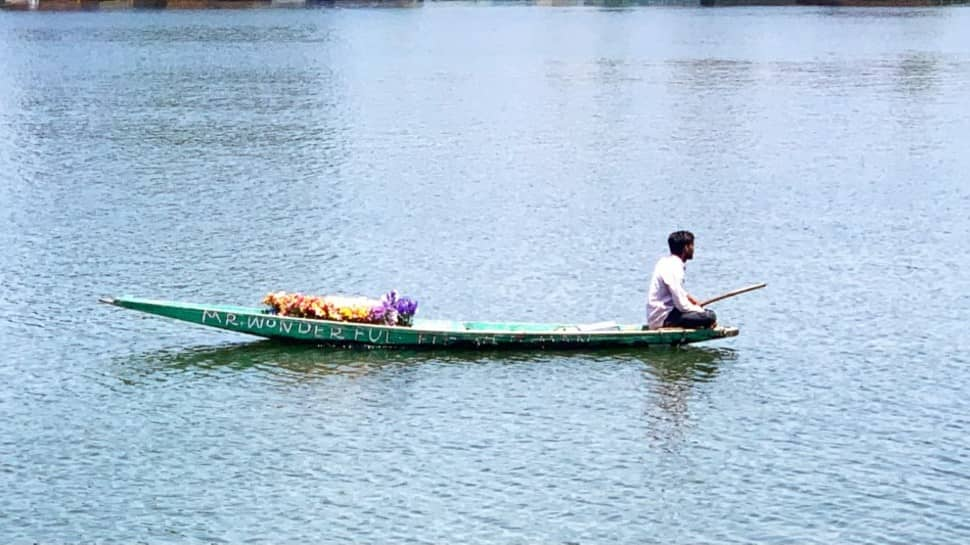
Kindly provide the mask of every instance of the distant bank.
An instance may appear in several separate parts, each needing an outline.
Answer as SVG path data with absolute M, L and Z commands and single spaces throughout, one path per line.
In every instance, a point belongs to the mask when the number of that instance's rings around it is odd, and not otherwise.
M 90 11 L 120 9 L 236 9 L 279 7 L 328 6 L 355 7 L 416 7 L 424 4 L 423 0 L 378 0 L 370 1 L 348 0 L 0 0 L 0 9 L 35 11 L 68 11 L 83 10 Z M 642 1 L 574 0 L 536 0 L 528 3 L 534 5 L 563 6 L 588 6 L 617 7 L 655 5 L 704 6 L 841 6 L 864 7 L 921 7 L 968 4 L 970 0 L 651 0 Z M 498 2 L 503 5 L 513 2 Z

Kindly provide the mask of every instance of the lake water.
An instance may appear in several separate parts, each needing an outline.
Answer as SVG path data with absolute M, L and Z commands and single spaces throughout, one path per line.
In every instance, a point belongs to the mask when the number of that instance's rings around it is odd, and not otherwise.
M 413 9 L 315 9 L 0 14 L 0 538 L 0 542 L 293 543 L 377 542 L 540 543 L 966 543 L 970 538 L 970 311 L 970 152 L 970 8 L 898 9 L 640 7 L 615 9 L 430 3 Z M 419 318 L 641 322 L 648 275 L 671 230 L 684 228 L 698 235 L 687 287 L 701 298 L 763 280 L 769 288 L 715 304 L 721 323 L 742 328 L 737 338 L 679 350 L 484 352 L 351 351 L 280 345 L 100 305 L 99 295 L 129 295 L 208 303 L 256 304 L 270 290 L 379 295 L 393 287 L 420 300 Z

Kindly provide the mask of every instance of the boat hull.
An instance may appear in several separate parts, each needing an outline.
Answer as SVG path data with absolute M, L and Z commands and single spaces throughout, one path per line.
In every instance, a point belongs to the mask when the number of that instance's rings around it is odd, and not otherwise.
M 452 347 L 564 347 L 587 348 L 615 346 L 673 346 L 736 336 L 740 331 L 736 328 L 692 329 L 668 328 L 657 330 L 643 330 L 641 325 L 593 324 L 558 324 L 417 320 L 409 327 L 368 324 L 298 318 L 268 314 L 263 308 L 220 305 L 206 305 L 125 297 L 100 299 L 105 303 L 120 307 L 211 327 L 268 338 L 322 345 L 363 346 Z

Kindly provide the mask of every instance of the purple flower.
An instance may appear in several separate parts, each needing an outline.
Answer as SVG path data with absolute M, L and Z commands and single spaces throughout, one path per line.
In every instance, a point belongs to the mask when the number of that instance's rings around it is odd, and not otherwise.
M 403 297 L 394 302 L 394 307 L 400 315 L 413 316 L 416 312 L 418 304 L 417 302 L 409 297 Z
M 384 323 L 390 325 L 394 325 L 411 326 L 417 307 L 417 302 L 409 297 L 399 297 L 396 290 L 392 290 L 384 295 L 380 301 L 380 305 L 375 306 L 371 309 L 369 319 L 374 323 Z
M 383 305 L 376 305 L 371 308 L 368 317 L 370 321 L 376 323 L 381 322 L 384 320 L 386 313 L 386 307 Z
M 371 308 L 368 319 L 372 323 L 381 323 L 389 325 L 395 325 L 398 321 L 398 312 L 392 307 L 382 304 Z
M 387 306 L 394 306 L 394 305 L 398 298 L 397 290 L 392 290 L 387 293 L 381 298 L 381 302 Z

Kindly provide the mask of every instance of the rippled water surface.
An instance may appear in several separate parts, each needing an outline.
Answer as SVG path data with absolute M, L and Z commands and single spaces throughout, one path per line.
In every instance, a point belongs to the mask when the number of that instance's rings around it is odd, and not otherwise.
M 688 8 L 598 8 L 429 4 L 412 9 L 318 9 L 168 12 L 0 13 L 0 538 L 0 542 L 523 542 L 966 543 L 970 537 L 969 274 L 970 9 Z M 394 287 L 419 299 L 423 318 L 641 322 L 646 281 L 668 231 L 691 228 L 699 238 L 688 287 L 702 297 L 763 280 L 769 288 L 716 304 L 721 322 L 742 328 L 737 338 L 681 350 L 492 352 L 347 351 L 279 345 L 98 305 L 98 296 L 123 294 L 199 302 L 254 304 L 270 290 L 379 294 Z

